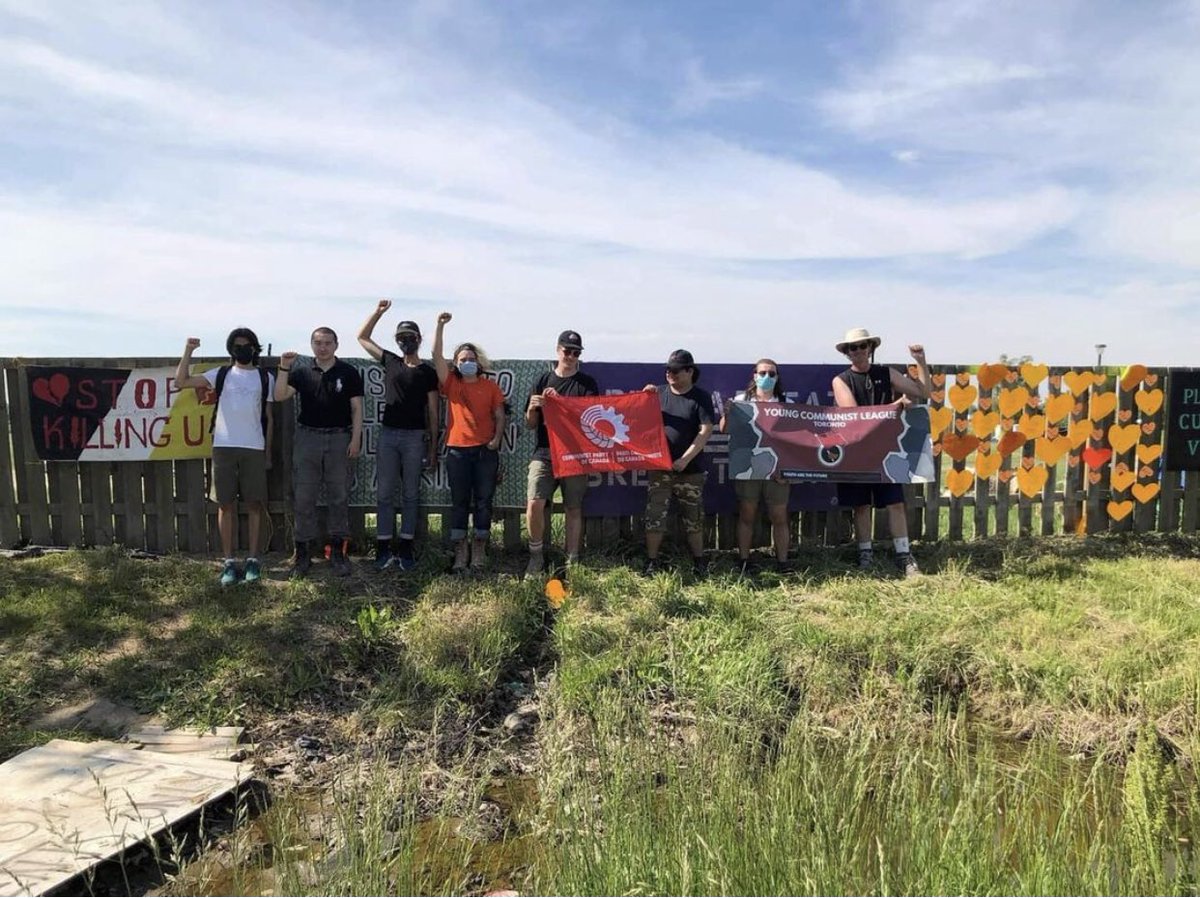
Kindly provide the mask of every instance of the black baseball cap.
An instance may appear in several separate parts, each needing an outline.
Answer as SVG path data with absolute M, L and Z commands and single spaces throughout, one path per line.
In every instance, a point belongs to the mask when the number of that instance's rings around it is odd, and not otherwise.
M 673 369 L 694 368 L 695 364 L 693 356 L 689 351 L 682 349 L 678 349 L 670 354 L 666 364 L 667 367 Z
M 397 336 L 403 333 L 412 333 L 420 337 L 421 334 L 419 326 L 413 321 L 404 320 L 398 323 L 396 327 L 396 334 Z
M 557 345 L 568 348 L 583 349 L 583 342 L 580 334 L 572 330 L 565 330 L 558 337 Z

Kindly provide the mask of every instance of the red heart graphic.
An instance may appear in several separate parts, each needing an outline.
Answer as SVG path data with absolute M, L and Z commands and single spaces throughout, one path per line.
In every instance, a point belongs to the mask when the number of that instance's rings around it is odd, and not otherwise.
M 32 391 L 35 397 L 60 407 L 69 390 L 70 382 L 66 375 L 59 373 L 48 378 L 36 378 L 32 386 Z
M 1094 470 L 1103 466 L 1112 457 L 1112 450 L 1108 448 L 1087 447 L 1081 454 L 1083 460 L 1088 467 Z

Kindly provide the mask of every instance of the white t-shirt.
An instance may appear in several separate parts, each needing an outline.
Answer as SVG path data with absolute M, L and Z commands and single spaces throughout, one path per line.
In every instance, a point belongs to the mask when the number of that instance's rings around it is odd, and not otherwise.
M 213 448 L 245 448 L 261 450 L 266 449 L 261 420 L 261 380 L 258 368 L 243 369 L 233 365 L 226 376 L 219 401 L 213 434 Z M 203 375 L 214 390 L 219 368 L 212 368 Z M 268 374 L 267 402 L 273 402 L 274 375 Z

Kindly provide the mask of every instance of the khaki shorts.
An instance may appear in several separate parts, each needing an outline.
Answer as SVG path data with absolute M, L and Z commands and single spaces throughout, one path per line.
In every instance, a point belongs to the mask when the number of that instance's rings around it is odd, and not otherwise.
M 790 484 L 782 483 L 772 480 L 734 480 L 734 488 L 737 499 L 741 502 L 757 504 L 762 499 L 770 506 L 787 505 L 790 495 Z
M 528 470 L 527 489 L 528 499 L 550 501 L 557 487 L 561 489 L 564 508 L 575 509 L 581 508 L 588 488 L 588 475 L 579 475 L 558 479 L 554 477 L 551 461 L 535 458 L 530 461 Z
M 674 495 L 685 533 L 701 532 L 702 526 L 702 492 L 707 472 L 690 474 L 662 471 L 652 471 L 649 475 L 649 482 L 645 520 L 645 529 L 649 532 L 666 532 L 670 498 Z
M 266 451 L 246 448 L 214 448 L 212 457 L 212 496 L 218 504 L 224 505 L 239 499 L 251 502 L 265 502 L 268 497 L 267 486 Z

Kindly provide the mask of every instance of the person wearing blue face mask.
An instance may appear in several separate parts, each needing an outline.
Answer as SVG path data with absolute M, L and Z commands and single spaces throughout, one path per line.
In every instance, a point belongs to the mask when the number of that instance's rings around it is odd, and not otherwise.
M 448 413 L 446 464 L 452 500 L 451 538 L 455 545 L 454 572 L 463 573 L 469 567 L 479 572 L 485 565 L 491 525 L 492 503 L 499 467 L 499 449 L 505 426 L 505 399 L 496 382 L 484 375 L 489 365 L 486 355 L 476 343 L 463 342 L 454 349 L 452 366 L 444 356 L 444 327 L 453 317 L 445 311 L 438 316 L 433 348 L 433 361 L 442 394 L 446 397 Z M 468 518 L 473 518 L 474 540 L 468 540 Z
M 771 526 L 777 566 L 782 569 L 786 566 L 790 543 L 790 532 L 787 515 L 791 486 L 781 479 L 767 480 L 739 480 L 734 485 L 738 503 L 737 537 L 740 571 L 744 575 L 750 574 L 752 564 L 750 557 L 754 525 L 760 501 L 765 502 Z M 728 413 L 731 401 L 786 402 L 777 364 L 773 359 L 763 358 L 757 361 L 746 389 L 736 394 L 733 400 L 726 400 L 718 429 L 722 433 L 727 433 Z

